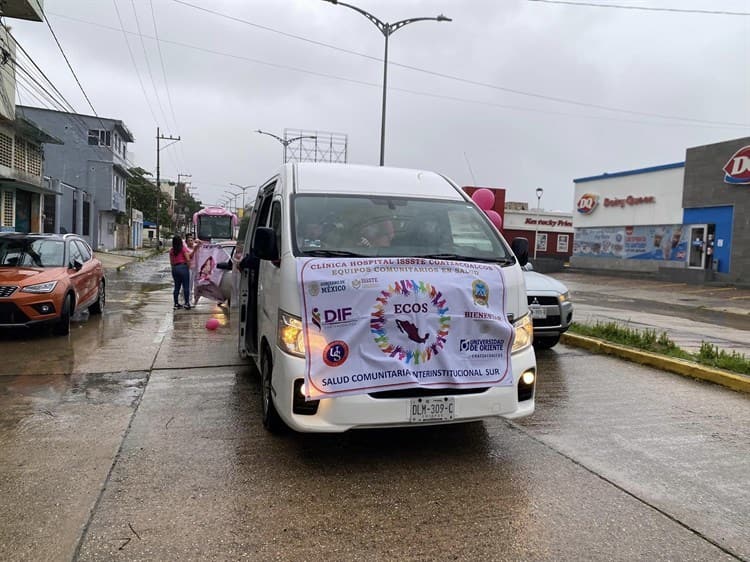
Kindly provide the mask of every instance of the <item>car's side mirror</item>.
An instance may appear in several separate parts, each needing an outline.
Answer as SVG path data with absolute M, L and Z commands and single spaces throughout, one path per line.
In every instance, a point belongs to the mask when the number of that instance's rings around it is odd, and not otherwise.
M 529 247 L 529 243 L 527 239 L 522 237 L 517 237 L 512 240 L 511 244 L 511 248 L 516 256 L 521 267 L 525 266 L 528 262 Z
M 224 262 L 219 262 L 216 264 L 216 268 L 222 270 L 231 270 L 232 268 L 232 262 L 230 261 L 226 261 Z
M 83 265 L 81 262 L 77 260 L 73 260 L 73 261 L 70 265 L 69 263 L 69 268 L 74 269 L 77 271 L 79 271 L 82 269 Z
M 263 260 L 278 261 L 280 257 L 275 232 L 272 228 L 266 227 L 258 227 L 255 232 L 253 244 L 253 251 L 256 257 Z

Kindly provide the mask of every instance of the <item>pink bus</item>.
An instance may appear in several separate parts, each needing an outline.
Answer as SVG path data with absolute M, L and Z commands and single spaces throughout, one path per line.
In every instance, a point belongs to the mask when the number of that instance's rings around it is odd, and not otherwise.
M 208 206 L 193 214 L 193 223 L 195 227 L 195 234 L 198 239 L 206 241 L 215 242 L 223 240 L 235 240 L 235 228 L 238 224 L 238 218 L 235 214 L 222 207 L 212 206 Z

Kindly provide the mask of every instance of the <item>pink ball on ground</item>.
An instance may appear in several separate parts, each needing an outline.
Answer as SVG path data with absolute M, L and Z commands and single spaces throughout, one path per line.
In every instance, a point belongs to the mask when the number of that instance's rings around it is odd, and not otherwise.
M 207 330 L 211 330 L 211 331 L 215 330 L 219 327 L 220 323 L 218 319 L 214 318 L 209 318 L 206 322 L 205 326 Z

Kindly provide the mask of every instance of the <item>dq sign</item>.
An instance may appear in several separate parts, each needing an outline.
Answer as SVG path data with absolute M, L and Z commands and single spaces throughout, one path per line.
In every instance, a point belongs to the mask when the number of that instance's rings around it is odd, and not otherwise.
M 598 204 L 599 196 L 595 194 L 589 193 L 584 193 L 579 199 L 577 203 L 577 211 L 582 214 L 587 215 L 592 213 Z
M 726 164 L 723 169 L 725 173 L 724 182 L 732 184 L 750 184 L 750 144 L 738 150 L 729 160 Z

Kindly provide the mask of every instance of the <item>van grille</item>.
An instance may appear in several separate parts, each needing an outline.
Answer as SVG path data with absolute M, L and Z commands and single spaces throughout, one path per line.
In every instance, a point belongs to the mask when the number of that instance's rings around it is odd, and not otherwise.
M 418 388 L 413 388 L 374 392 L 369 394 L 370 397 L 378 399 L 393 398 L 416 398 L 434 396 L 450 396 L 470 394 L 478 394 L 488 391 L 489 387 L 452 389 L 452 388 L 435 389 L 431 388 Z

